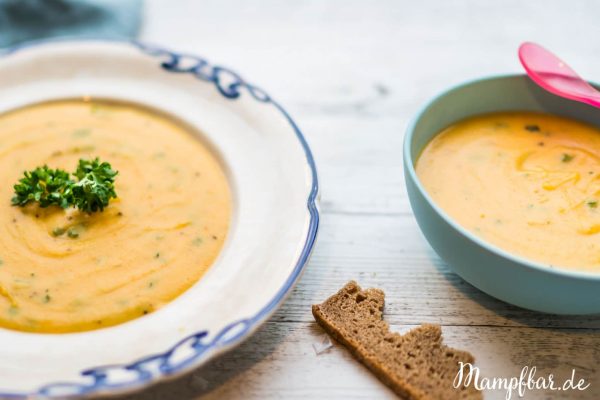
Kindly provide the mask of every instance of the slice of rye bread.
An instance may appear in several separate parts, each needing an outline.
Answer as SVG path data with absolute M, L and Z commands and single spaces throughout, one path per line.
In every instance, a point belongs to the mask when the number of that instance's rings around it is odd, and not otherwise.
M 384 303 L 384 292 L 378 289 L 362 290 L 355 281 L 350 281 L 337 293 L 319 305 L 313 305 L 312 310 L 315 319 L 330 335 L 349 349 L 351 353 L 397 394 L 408 399 L 482 399 L 482 394 L 472 386 L 455 389 L 452 384 L 459 370 L 459 362 L 474 363 L 474 357 L 469 353 L 451 348 L 442 344 L 441 328 L 436 325 L 422 325 L 403 335 L 389 331 L 389 325 L 382 319 Z

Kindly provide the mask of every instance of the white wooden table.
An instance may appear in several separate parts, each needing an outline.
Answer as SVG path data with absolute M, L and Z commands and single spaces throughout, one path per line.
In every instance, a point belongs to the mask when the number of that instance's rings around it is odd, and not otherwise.
M 447 343 L 473 352 L 484 375 L 504 377 L 517 376 L 524 365 L 537 366 L 539 375 L 551 373 L 563 379 L 574 369 L 592 385 L 584 392 L 528 392 L 525 398 L 600 398 L 600 317 L 577 317 L 545 315 L 516 308 L 481 293 L 452 273 L 430 248 L 417 227 L 408 202 L 403 180 L 401 148 L 406 125 L 425 100 L 453 84 L 484 75 L 521 72 L 515 51 L 522 40 L 537 41 L 559 53 L 587 78 L 600 80 L 600 3 L 592 1 L 405 1 L 230 1 L 154 0 L 146 3 L 146 21 L 140 38 L 178 50 L 200 54 L 221 65 L 230 66 L 283 103 L 299 123 L 316 156 L 322 190 L 322 224 L 313 256 L 300 282 L 280 310 L 254 336 L 237 349 L 189 375 L 123 399 L 260 399 L 283 398 L 313 399 L 394 398 L 393 394 L 338 345 L 318 357 L 311 346 L 324 335 L 311 316 L 310 305 L 322 301 L 352 278 L 365 287 L 381 287 L 386 293 L 385 318 L 399 331 L 424 322 L 441 324 Z M 504 391 L 486 392 L 486 399 L 504 398 Z

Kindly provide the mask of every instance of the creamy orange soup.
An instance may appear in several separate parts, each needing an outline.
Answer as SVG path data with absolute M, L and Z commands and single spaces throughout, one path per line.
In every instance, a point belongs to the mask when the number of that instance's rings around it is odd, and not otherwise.
M 416 163 L 416 171 L 422 183 L 435 202 L 460 224 L 482 238 L 512 253 L 551 265 L 592 272 L 600 272 L 600 129 L 574 120 L 546 114 L 515 112 L 483 115 L 462 121 L 444 130 L 427 145 Z
M 216 157 L 186 126 L 151 110 L 129 104 L 100 101 L 73 100 L 44 103 L 16 110 L 0 116 L 0 228 L 0 326 L 24 331 L 47 332 L 68 332 L 94 329 L 124 322 L 156 310 L 185 291 L 203 275 L 218 255 L 227 234 L 231 211 L 231 196 L 226 177 Z M 88 214 L 72 209 L 63 210 L 57 207 L 39 208 L 35 203 L 22 207 L 11 206 L 12 188 L 25 171 L 43 165 L 72 171 L 80 158 L 95 158 L 109 162 L 118 173 L 115 184 L 118 197 L 102 212 Z M 77 230 L 79 237 L 53 235 L 56 228 Z

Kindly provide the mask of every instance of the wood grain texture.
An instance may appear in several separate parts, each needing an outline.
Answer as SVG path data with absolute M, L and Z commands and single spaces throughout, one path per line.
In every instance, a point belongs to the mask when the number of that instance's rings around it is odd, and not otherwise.
M 353 278 L 364 287 L 379 287 L 386 291 L 385 317 L 394 329 L 403 330 L 424 322 L 441 323 L 447 344 L 473 352 L 484 375 L 504 377 L 518 375 L 523 366 L 537 366 L 539 375 L 552 373 L 561 379 L 568 377 L 573 367 L 592 384 L 585 392 L 527 392 L 525 399 L 600 398 L 600 318 L 546 315 L 524 310 L 490 298 L 457 277 L 433 252 L 421 234 L 412 215 L 404 186 L 401 149 L 405 127 L 426 100 L 449 86 L 474 77 L 521 71 L 516 55 L 518 44 L 525 40 L 538 41 L 558 53 L 586 78 L 600 80 L 600 26 L 597 22 L 600 2 L 516 1 L 489 2 L 424 0 L 417 2 L 383 0 L 287 1 L 151 1 L 146 2 L 146 21 L 141 39 L 205 56 L 213 62 L 234 67 L 244 77 L 264 88 L 287 107 L 304 131 L 316 157 L 322 186 L 322 225 L 315 251 L 306 271 L 292 295 L 266 325 L 238 349 L 185 376 L 122 399 L 374 399 L 395 398 L 339 345 L 317 357 L 311 345 L 324 335 L 310 315 L 310 305 L 323 300 Z M 485 399 L 504 399 L 504 391 L 488 391 Z

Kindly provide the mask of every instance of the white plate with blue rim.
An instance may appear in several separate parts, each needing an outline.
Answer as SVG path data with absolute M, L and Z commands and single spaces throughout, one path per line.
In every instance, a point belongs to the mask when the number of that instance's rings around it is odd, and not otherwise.
M 219 354 L 231 349 L 253 333 L 278 307 L 295 284 L 307 262 L 316 238 L 319 219 L 317 207 L 318 184 L 314 160 L 304 137 L 288 113 L 266 92 L 251 84 L 229 69 L 213 65 L 204 59 L 138 43 L 93 41 L 54 41 L 37 43 L 8 50 L 0 59 L 0 112 L 48 100 L 88 96 L 126 101 L 158 109 L 183 121 L 197 129 L 222 158 L 233 195 L 233 215 L 227 239 L 216 261 L 202 278 L 183 294 L 155 312 L 122 324 L 86 332 L 61 334 L 27 333 L 0 328 L 0 398 L 58 397 L 114 394 L 137 390 L 166 378 L 176 376 L 199 366 Z

